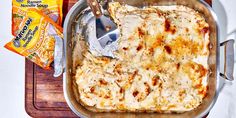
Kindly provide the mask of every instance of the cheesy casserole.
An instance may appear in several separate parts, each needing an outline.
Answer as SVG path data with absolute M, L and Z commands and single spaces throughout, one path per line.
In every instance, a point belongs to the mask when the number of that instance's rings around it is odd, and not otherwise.
M 85 106 L 93 107 L 99 111 L 136 112 L 182 112 L 192 110 L 200 105 L 207 92 L 208 61 L 209 51 L 209 26 L 201 14 L 194 10 L 185 6 L 150 6 L 143 8 L 139 8 L 127 5 L 122 5 L 116 2 L 109 3 L 109 11 L 112 17 L 117 24 L 121 34 L 118 40 L 118 50 L 114 54 L 116 58 L 98 57 L 92 55 L 88 50 L 83 52 L 84 58 L 81 63 L 77 68 L 75 77 L 78 88 L 80 102 Z

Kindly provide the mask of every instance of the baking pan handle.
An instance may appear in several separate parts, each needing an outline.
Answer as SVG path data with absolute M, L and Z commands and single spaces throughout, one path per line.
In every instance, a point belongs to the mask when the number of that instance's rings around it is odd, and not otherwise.
M 63 64 L 64 66 L 63 62 L 64 56 L 63 52 L 64 54 L 63 47 L 63 39 L 61 37 L 57 36 L 55 36 L 55 41 L 54 56 L 54 72 L 53 76 L 56 77 L 58 77 L 63 73 L 64 69 Z
M 226 80 L 233 81 L 234 79 L 233 75 L 234 69 L 234 40 L 232 39 L 225 41 L 224 42 L 220 44 L 220 46 L 224 46 L 224 73 L 220 73 L 220 76 L 226 79 Z

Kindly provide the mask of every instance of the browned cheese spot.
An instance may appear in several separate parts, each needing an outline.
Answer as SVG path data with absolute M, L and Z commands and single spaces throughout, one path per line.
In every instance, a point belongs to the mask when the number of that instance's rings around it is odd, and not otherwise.
M 124 99 L 125 98 L 120 98 L 119 101 L 123 101 Z
M 206 75 L 207 71 L 207 69 L 205 69 L 203 65 L 199 64 L 194 64 L 196 65 L 192 65 L 194 70 L 196 70 L 194 71 L 200 74 L 199 78 L 200 76 L 200 78 Z
M 172 45 L 168 45 L 174 50 L 171 50 L 171 53 L 175 56 L 177 57 L 175 58 L 181 58 L 182 56 L 195 55 L 199 54 L 203 48 L 204 45 L 200 43 L 195 42 L 187 39 L 188 40 L 186 40 L 181 37 L 177 37 L 171 44 Z
M 200 30 L 200 31 L 202 34 L 206 34 L 209 30 L 209 27 L 205 27 Z
M 136 97 L 139 93 L 136 89 L 133 93 L 133 96 Z
M 144 84 L 146 88 L 145 89 L 146 96 L 148 96 L 150 94 L 151 90 L 151 89 L 147 82 L 144 83 Z
M 106 57 L 101 57 L 97 59 L 99 60 L 106 64 L 110 62 L 110 58 Z
M 109 99 L 111 96 L 111 91 L 109 91 L 109 92 L 105 94 L 104 98 L 107 99 Z
M 188 63 L 184 65 L 183 64 L 183 69 L 186 74 L 188 74 L 188 76 L 192 79 L 199 79 L 197 80 L 201 82 L 201 81 L 200 79 L 207 74 L 207 69 L 205 69 L 203 65 L 193 62 L 190 62 Z
M 149 48 L 148 50 L 149 52 L 147 53 L 153 56 L 154 54 L 154 49 L 153 48 Z
M 165 21 L 165 31 L 170 31 L 170 26 L 171 28 L 170 22 L 167 18 Z
M 109 99 L 111 97 L 109 95 L 105 95 L 104 97 L 105 99 Z
M 114 69 L 113 72 L 118 72 L 116 73 L 121 74 L 122 73 L 121 68 L 122 68 L 121 64 L 117 64 Z
M 131 74 L 131 77 L 130 75 L 128 80 L 130 84 L 131 82 L 132 84 L 133 80 L 138 73 L 138 70 L 135 70 L 133 74 Z
M 176 27 L 174 26 L 171 31 L 172 34 L 175 34 L 176 32 Z
M 139 27 L 138 28 L 138 33 L 139 37 L 143 37 L 145 35 L 145 31 Z
M 124 89 L 122 88 L 120 88 L 119 92 L 122 93 L 124 92 Z
M 126 51 L 127 50 L 129 49 L 126 47 L 121 48 Z
M 118 83 L 123 82 L 121 81 L 123 80 L 120 79 L 116 80 Z
M 151 51 L 154 51 L 154 49 L 164 44 L 164 36 L 162 35 L 157 35 L 156 38 L 155 42 L 154 42 L 149 50 L 149 51 L 153 52 Z
M 186 30 L 184 31 L 189 32 L 189 29 L 187 28 L 184 29 Z
M 159 17 L 163 15 L 163 14 L 160 10 L 156 10 L 158 11 L 156 12 L 158 16 Z
M 176 27 L 175 26 L 171 26 L 171 24 L 169 20 L 167 19 L 165 19 L 165 24 L 164 22 L 165 27 L 165 31 L 168 32 L 172 33 L 173 35 L 176 31 Z
M 181 63 L 177 63 L 176 65 L 176 69 L 179 70 L 180 64 Z
M 186 90 L 182 90 L 180 91 L 179 92 L 179 96 L 182 97 L 185 93 L 186 95 Z
M 155 75 L 152 79 L 152 85 L 155 86 L 156 86 L 158 81 L 160 78 L 160 77 L 156 75 L 156 77 Z
M 108 83 L 108 82 L 102 79 L 98 81 L 100 82 L 99 83 L 102 85 L 107 85 Z
M 177 106 L 173 104 L 174 105 L 169 105 L 167 109 L 175 108 Z
M 207 95 L 207 91 L 209 90 L 209 86 L 205 86 L 207 87 L 202 91 L 199 91 L 199 94 L 202 94 L 204 99 Z
M 159 86 L 160 89 L 164 88 L 163 87 L 162 83 L 160 83 Z
M 170 46 L 167 45 L 163 47 L 165 48 L 165 49 L 168 54 L 171 54 L 172 51 Z
M 203 95 L 205 97 L 206 96 L 208 87 L 204 88 L 202 90 L 198 91 L 198 94 Z
M 141 45 L 140 43 L 136 49 L 138 51 L 140 51 L 143 47 L 142 43 Z
M 91 93 L 94 93 L 95 89 L 95 87 L 91 87 L 90 90 Z
M 202 85 L 201 83 L 197 84 L 193 87 L 199 89 L 200 87 L 201 89 Z

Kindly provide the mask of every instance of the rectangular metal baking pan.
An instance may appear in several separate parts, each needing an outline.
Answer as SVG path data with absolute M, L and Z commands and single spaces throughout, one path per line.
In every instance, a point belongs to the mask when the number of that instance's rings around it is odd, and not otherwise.
M 220 46 L 219 41 L 219 36 L 217 24 L 217 19 L 216 15 L 208 4 L 203 1 L 193 0 L 114 0 L 116 1 L 127 4 L 135 6 L 156 5 L 183 5 L 194 9 L 203 15 L 210 27 L 210 45 L 209 43 L 210 54 L 208 62 L 210 69 L 210 73 L 208 77 L 208 87 L 207 96 L 203 99 L 203 103 L 195 109 L 190 111 L 178 114 L 174 114 L 148 113 L 118 113 L 114 112 L 104 113 L 98 113 L 88 110 L 83 106 L 79 102 L 78 97 L 77 86 L 73 78 L 74 75 L 72 67 L 72 62 L 73 40 L 75 37 L 75 31 L 76 22 L 79 18 L 84 12 L 84 10 L 88 8 L 87 4 L 85 0 L 79 0 L 72 8 L 68 14 L 65 21 L 64 26 L 64 42 L 65 64 L 65 69 L 63 75 L 63 79 L 64 95 L 67 102 L 69 106 L 75 114 L 81 117 L 93 117 L 98 118 L 102 117 L 102 118 L 106 117 L 121 118 L 132 118 L 137 117 L 144 118 L 161 117 L 159 118 L 166 117 L 202 117 L 206 115 L 210 110 L 213 106 L 217 99 L 219 91 L 222 86 L 222 81 L 220 77 L 219 66 L 219 50 Z

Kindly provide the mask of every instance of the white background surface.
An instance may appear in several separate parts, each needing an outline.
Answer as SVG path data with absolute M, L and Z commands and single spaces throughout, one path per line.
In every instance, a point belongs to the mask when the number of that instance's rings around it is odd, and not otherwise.
M 0 5 L 0 112 L 1 118 L 21 118 L 30 117 L 26 113 L 24 107 L 24 92 L 25 74 L 24 76 L 25 70 L 25 59 L 22 57 L 7 50 L 3 48 L 4 44 L 9 41 L 13 38 L 11 35 L 11 0 L 1 0 Z M 226 85 L 220 94 L 216 104 L 210 113 L 209 118 L 232 118 L 236 117 L 236 83 L 235 81 L 230 85 Z M 236 0 L 213 0 L 213 6 L 218 16 L 220 23 L 221 33 L 226 33 L 222 36 L 222 40 L 228 34 L 236 29 Z M 235 39 L 236 35 L 230 36 Z M 223 14 L 225 10 L 226 14 Z M 234 75 L 235 77 L 235 72 Z

